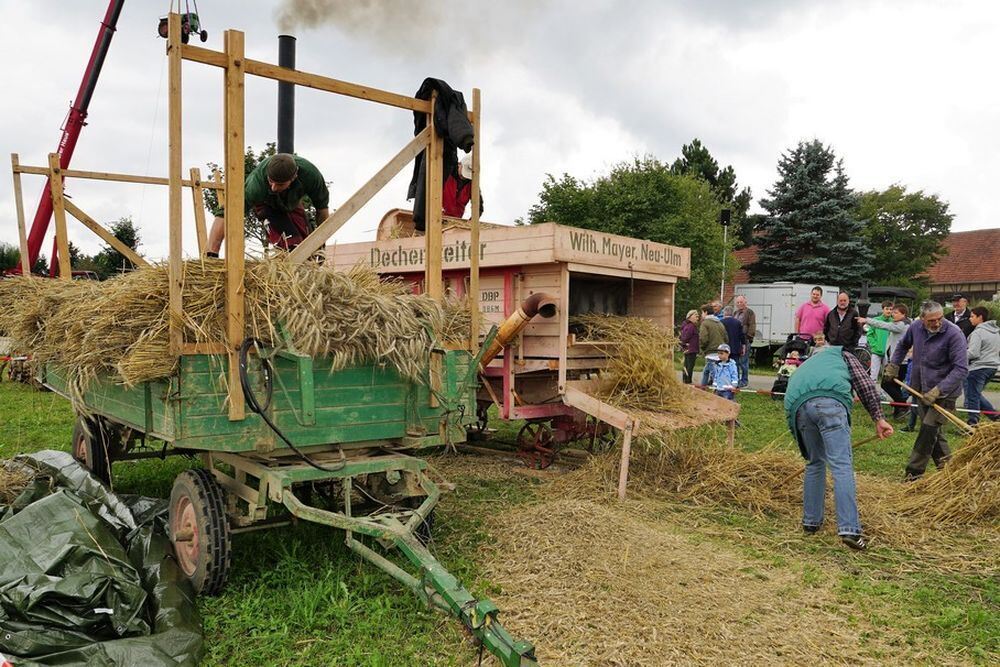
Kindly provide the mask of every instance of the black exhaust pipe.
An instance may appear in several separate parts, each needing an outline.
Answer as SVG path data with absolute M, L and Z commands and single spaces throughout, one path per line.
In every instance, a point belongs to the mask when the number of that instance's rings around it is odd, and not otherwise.
M 295 84 L 279 81 L 278 86 L 277 124 L 277 153 L 294 153 Z M 289 35 L 278 35 L 278 66 L 295 69 L 296 51 L 296 37 Z

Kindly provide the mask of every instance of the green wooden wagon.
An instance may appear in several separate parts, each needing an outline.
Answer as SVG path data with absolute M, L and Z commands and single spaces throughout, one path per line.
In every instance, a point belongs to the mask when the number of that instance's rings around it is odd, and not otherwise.
M 227 355 L 189 355 L 181 357 L 176 376 L 128 389 L 107 377 L 94 382 L 83 394 L 84 408 L 73 434 L 73 454 L 97 476 L 110 482 L 113 461 L 184 455 L 200 456 L 204 467 L 185 471 L 176 477 L 170 497 L 170 529 L 179 564 L 199 592 L 216 593 L 224 587 L 231 558 L 231 538 L 234 533 L 289 523 L 291 516 L 345 530 L 349 548 L 405 584 L 429 605 L 457 616 L 470 632 L 507 665 L 534 664 L 532 645 L 510 637 L 497 620 L 498 609 L 488 600 L 477 600 L 436 560 L 425 545 L 441 490 L 426 473 L 427 463 L 413 454 L 422 449 L 464 442 L 467 428 L 476 421 L 477 357 L 466 350 L 434 350 L 423 382 L 404 378 L 390 365 L 375 362 L 331 372 L 329 360 L 265 348 L 244 357 L 245 394 L 262 410 L 236 422 L 228 419 Z M 66 397 L 72 394 L 65 373 L 55 364 L 45 366 L 43 384 Z M 413 574 L 377 551 L 376 546 L 400 551 L 416 570 Z M 441 367 L 437 377 L 431 378 L 431 367 Z

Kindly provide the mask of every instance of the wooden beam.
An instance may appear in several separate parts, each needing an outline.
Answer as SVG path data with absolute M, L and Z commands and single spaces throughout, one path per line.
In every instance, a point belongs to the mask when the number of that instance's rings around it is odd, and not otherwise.
M 443 142 L 436 129 L 433 110 L 437 99 L 436 92 L 432 97 L 432 109 L 430 113 L 427 126 L 430 130 L 430 141 L 426 154 L 426 166 L 425 254 L 426 258 L 425 269 L 425 293 L 439 301 L 443 295 L 442 258 L 442 232 Z
M 262 62 L 248 59 L 246 63 L 246 73 L 301 86 L 338 94 L 417 112 L 429 112 L 431 106 L 428 101 L 395 93 L 314 74 L 307 73 Z
M 211 187 L 215 187 L 219 205 L 223 210 L 225 207 L 225 187 L 221 173 L 218 169 L 213 169 L 213 178 Z
M 472 178 L 470 248 L 471 248 L 469 294 L 468 299 L 471 319 L 470 344 L 470 351 L 475 352 L 479 345 L 479 340 L 481 316 L 479 303 L 480 291 L 479 287 L 480 239 L 480 188 L 481 178 L 480 174 L 481 158 L 481 93 L 479 88 L 473 88 L 473 97 L 472 122 L 473 123 Z M 523 345 L 518 351 L 523 354 Z
M 226 56 L 225 92 L 225 143 L 226 197 L 225 220 L 226 303 L 227 339 L 229 358 L 229 419 L 235 421 L 245 419 L 245 400 L 239 380 L 238 349 L 243 339 L 245 327 L 244 281 L 245 261 L 244 210 L 244 143 L 245 109 L 244 33 L 236 30 L 226 30 L 224 39 Z
M 170 13 L 168 17 L 168 149 L 168 274 L 169 350 L 172 355 L 181 355 L 183 342 L 183 300 L 182 191 L 182 96 L 181 24 L 179 13 Z
M 184 343 L 182 346 L 182 352 L 186 355 L 209 354 L 226 354 L 228 350 L 226 344 L 203 342 L 201 343 Z
M 65 210 L 103 240 L 124 256 L 135 265 L 147 267 L 151 265 L 146 260 L 141 257 L 131 248 L 116 237 L 108 230 L 97 222 L 69 200 L 65 200 L 64 203 Z
M 53 206 L 53 211 L 55 223 L 56 243 L 59 262 L 60 279 L 67 280 L 72 280 L 72 271 L 69 250 L 64 202 L 63 181 L 58 153 L 49 153 L 49 168 L 50 190 Z
M 201 180 L 200 168 L 194 167 L 190 169 L 190 174 L 195 224 L 199 252 L 199 256 L 203 256 L 208 246 L 206 222 L 203 188 Z
M 21 182 L 20 174 L 17 169 L 19 164 L 19 158 L 17 153 L 12 153 L 11 157 L 13 184 L 19 238 L 20 254 L 22 269 L 22 275 L 30 275 L 31 269 L 29 262 L 29 254 L 27 242 Z
M 417 135 L 364 185 L 310 234 L 302 243 L 289 253 L 289 260 L 293 262 L 303 262 L 320 250 L 333 234 L 408 164 L 428 145 L 429 129 L 426 129 Z
M 294 84 L 306 87 L 383 104 L 412 111 L 428 113 L 430 108 L 430 102 L 412 97 L 315 74 L 300 71 L 246 58 L 243 65 L 246 74 Z M 227 54 L 202 47 L 188 44 L 182 47 L 182 57 L 188 60 L 222 68 L 227 68 Z
M 169 178 L 162 177 L 144 176 L 111 172 L 104 172 L 64 169 L 63 178 L 77 178 L 89 180 L 97 180 L 140 184 L 169 186 Z M 47 167 L 39 167 L 19 165 L 14 169 L 17 173 L 33 175 L 42 175 L 47 176 L 49 172 Z M 193 183 L 189 180 L 181 180 L 183 187 L 191 187 Z M 216 188 L 215 184 L 202 184 L 206 188 Z
M 638 428 L 638 421 L 627 424 L 623 432 L 623 441 L 619 475 L 618 492 L 618 496 L 619 500 L 625 500 L 629 469 L 630 460 L 631 442 L 634 430 Z
M 227 67 L 226 53 L 190 44 L 181 46 L 181 58 L 222 68 Z

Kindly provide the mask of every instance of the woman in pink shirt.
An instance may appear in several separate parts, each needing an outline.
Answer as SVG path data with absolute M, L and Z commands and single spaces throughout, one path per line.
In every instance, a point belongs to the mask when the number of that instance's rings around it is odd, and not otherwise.
M 795 323 L 796 333 L 814 335 L 823 331 L 824 321 L 830 309 L 822 300 L 822 288 L 817 286 L 811 290 L 810 301 L 802 304 L 795 312 Z

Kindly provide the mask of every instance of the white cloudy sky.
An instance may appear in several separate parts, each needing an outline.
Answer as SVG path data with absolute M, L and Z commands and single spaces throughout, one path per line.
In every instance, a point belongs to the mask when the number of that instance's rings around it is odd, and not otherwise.
M 470 97 L 473 85 L 482 88 L 484 105 L 483 184 L 487 220 L 509 224 L 535 202 L 546 172 L 592 178 L 619 161 L 647 153 L 671 162 L 682 144 L 697 136 L 760 198 L 773 183 L 778 155 L 801 139 L 820 138 L 842 156 L 855 189 L 881 188 L 896 182 L 935 193 L 951 203 L 956 231 L 994 226 L 991 191 L 1000 170 L 997 126 L 1000 90 L 995 84 L 1000 5 L 994 2 L 697 0 L 651 1 L 531 0 L 442 2 L 299 0 L 286 2 L 200 0 L 211 48 L 221 49 L 224 28 L 245 30 L 248 57 L 274 62 L 282 10 L 292 6 L 319 11 L 324 17 L 296 25 L 299 69 L 412 95 L 426 75 L 443 78 Z M 0 153 L 18 152 L 23 164 L 44 165 L 74 95 L 107 3 L 101 0 L 1 0 L 0 51 L 6 64 L 0 107 Z M 76 168 L 166 176 L 166 58 L 154 26 L 169 2 L 127 1 L 72 165 Z M 348 197 L 412 136 L 411 113 L 303 89 L 298 97 L 296 150 L 315 162 L 332 182 L 333 207 Z M 102 222 L 130 214 L 140 225 L 146 255 L 160 258 L 166 251 L 166 188 L 76 181 L 67 187 L 77 205 Z M 187 62 L 184 72 L 184 162 L 191 167 L 222 161 L 221 70 Z M 247 140 L 256 147 L 274 139 L 276 84 L 258 78 L 247 83 Z M 384 210 L 405 204 L 408 169 L 334 237 L 344 242 L 370 238 Z M 0 240 L 17 243 L 11 178 L 0 178 Z M 71 219 L 71 239 L 88 252 L 96 251 L 101 243 Z M 25 204 L 30 222 L 42 184 L 40 177 L 25 177 Z M 195 253 L 191 206 L 185 203 L 186 251 Z

